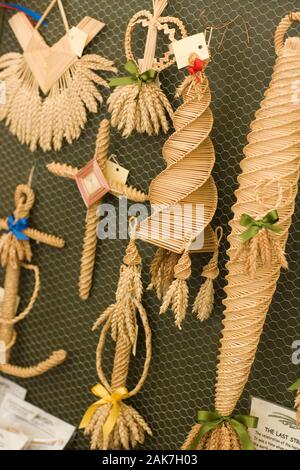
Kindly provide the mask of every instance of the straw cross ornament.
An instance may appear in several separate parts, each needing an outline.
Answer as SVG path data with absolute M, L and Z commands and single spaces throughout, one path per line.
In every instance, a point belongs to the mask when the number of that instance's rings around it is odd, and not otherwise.
M 1 266 L 5 269 L 4 292 L 3 301 L 0 308 L 0 341 L 4 348 L 4 357 L 3 364 L 0 364 L 0 371 L 13 376 L 23 378 L 28 378 L 43 374 L 52 368 L 62 363 L 66 357 L 66 352 L 62 350 L 54 352 L 49 358 L 33 367 L 19 367 L 8 364 L 11 350 L 16 340 L 16 336 L 15 325 L 22 320 L 29 314 L 37 299 L 40 288 L 40 275 L 38 267 L 31 264 L 32 254 L 30 243 L 30 239 L 56 248 L 63 248 L 64 244 L 64 240 L 29 227 L 28 219 L 35 200 L 35 195 L 29 182 L 28 184 L 16 186 L 15 198 L 16 210 L 6 219 L 0 218 L 0 229 L 3 233 L 0 239 L 0 256 Z M 35 287 L 29 303 L 23 312 L 16 315 L 19 299 L 18 294 L 21 272 L 22 268 L 28 270 L 34 274 L 35 280 Z
M 97 226 L 99 222 L 98 207 L 100 203 L 98 199 L 94 204 L 91 204 L 87 211 L 85 234 L 82 253 L 79 286 L 79 293 L 82 300 L 87 300 L 90 295 L 95 262 L 97 239 Z M 97 140 L 95 156 L 93 162 L 101 171 L 104 175 L 107 161 L 109 157 L 108 153 L 110 140 L 110 125 L 108 120 L 103 120 L 100 124 Z M 108 191 L 115 195 L 123 196 L 136 202 L 145 202 L 147 199 L 147 195 L 140 191 L 132 187 L 126 185 L 114 180 L 106 179 L 104 184 L 107 185 L 106 189 L 103 193 L 103 195 Z M 47 165 L 48 170 L 55 175 L 67 178 L 75 181 L 81 171 L 77 168 L 64 164 L 53 163 Z

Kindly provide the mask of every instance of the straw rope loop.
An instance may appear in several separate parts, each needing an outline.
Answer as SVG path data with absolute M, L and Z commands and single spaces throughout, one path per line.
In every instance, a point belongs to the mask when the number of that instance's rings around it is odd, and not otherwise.
M 275 47 L 276 53 L 278 56 L 281 52 L 284 46 L 284 37 L 288 30 L 293 24 L 295 22 L 300 22 L 300 11 L 298 12 L 292 12 L 286 15 L 281 21 L 276 30 L 275 35 Z

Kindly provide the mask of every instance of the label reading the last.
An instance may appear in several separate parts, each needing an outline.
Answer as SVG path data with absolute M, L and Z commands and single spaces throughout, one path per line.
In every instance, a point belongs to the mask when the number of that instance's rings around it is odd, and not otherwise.
M 256 450 L 300 450 L 300 430 L 296 422 L 296 413 L 295 411 L 261 399 L 252 397 L 251 416 L 255 416 L 259 419 L 257 429 L 248 429 Z

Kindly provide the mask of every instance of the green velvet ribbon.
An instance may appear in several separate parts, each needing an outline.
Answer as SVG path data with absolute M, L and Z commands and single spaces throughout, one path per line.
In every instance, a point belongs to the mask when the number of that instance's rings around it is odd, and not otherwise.
M 300 379 L 297 381 L 290 387 L 289 388 L 288 390 L 292 392 L 300 390 Z
M 208 433 L 214 430 L 219 427 L 224 423 L 230 424 L 237 434 L 241 443 L 243 450 L 254 450 L 254 447 L 250 439 L 248 432 L 248 428 L 256 428 L 258 424 L 258 418 L 250 416 L 244 415 L 237 415 L 232 417 L 228 416 L 225 417 L 220 415 L 218 412 L 204 411 L 198 411 L 197 419 L 198 423 L 202 425 L 200 430 L 190 446 L 190 450 L 196 450 L 202 438 Z
M 240 219 L 240 224 L 244 227 L 248 227 L 246 231 L 241 234 L 240 237 L 243 242 L 246 242 L 250 240 L 258 234 L 260 230 L 265 229 L 270 230 L 276 233 L 280 233 L 283 229 L 275 224 L 279 221 L 278 211 L 275 209 L 271 211 L 260 220 L 256 220 L 248 214 L 243 214 Z
M 109 86 L 111 87 L 122 86 L 126 86 L 135 83 L 138 85 L 139 91 L 144 83 L 148 83 L 153 82 L 156 78 L 158 74 L 157 70 L 151 69 L 141 74 L 137 65 L 133 60 L 129 60 L 124 67 L 127 72 L 129 72 L 130 76 L 120 77 L 114 78 L 109 81 Z

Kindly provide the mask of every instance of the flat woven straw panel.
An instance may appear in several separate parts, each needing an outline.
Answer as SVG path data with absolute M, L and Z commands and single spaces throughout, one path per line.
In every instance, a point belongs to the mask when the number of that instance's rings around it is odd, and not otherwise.
M 98 242 L 94 287 L 91 299 L 85 304 L 77 296 L 77 283 L 85 216 L 84 206 L 73 184 L 50 175 L 44 165 L 54 160 L 80 167 L 93 155 L 96 135 L 100 119 L 108 116 L 105 104 L 98 115 L 91 115 L 80 140 L 72 146 L 64 145 L 62 153 L 33 154 L 10 134 L 4 124 L 0 124 L 0 214 L 6 217 L 13 209 L 13 196 L 16 185 L 27 181 L 29 171 L 36 157 L 41 161 L 33 182 L 37 198 L 31 219 L 32 226 L 65 237 L 67 244 L 63 251 L 33 246 L 34 262 L 41 267 L 41 291 L 37 304 L 27 320 L 18 325 L 18 339 L 12 355 L 12 362 L 25 365 L 42 359 L 48 352 L 62 347 L 69 351 L 69 359 L 64 365 L 41 377 L 27 381 L 28 400 L 74 425 L 78 424 L 87 406 L 93 399 L 89 388 L 96 383 L 95 356 L 98 334 L 91 333 L 91 327 L 101 310 L 113 301 L 126 240 Z M 212 173 L 219 192 L 219 204 L 213 226 L 223 224 L 227 236 L 238 175 L 249 126 L 269 84 L 274 64 L 273 34 L 281 18 L 297 6 L 298 1 L 276 2 L 272 0 L 208 0 L 204 3 L 194 0 L 171 0 L 166 12 L 170 15 L 181 17 L 187 25 L 189 33 L 198 33 L 201 26 L 200 13 L 205 6 L 210 24 L 217 25 L 241 15 L 249 23 L 250 45 L 247 44 L 243 21 L 240 16 L 226 35 L 222 48 L 217 50 L 223 31 L 217 31 L 213 37 L 214 55 L 207 72 L 211 87 L 214 122 L 212 137 L 216 152 L 216 164 Z M 172 315 L 158 317 L 159 305 L 153 292 L 146 292 L 145 302 L 153 332 L 153 360 L 146 386 L 132 402 L 154 430 L 153 438 L 146 438 L 144 449 L 175 449 L 181 445 L 195 421 L 197 408 L 213 408 L 215 375 L 223 309 L 226 252 L 227 244 L 221 244 L 222 277 L 216 286 L 216 307 L 210 320 L 201 325 L 189 312 L 182 333 L 174 328 Z M 290 271 L 282 274 L 269 312 L 254 366 L 238 408 L 238 412 L 249 412 L 250 394 L 291 406 L 294 397 L 285 389 L 299 377 L 299 366 L 292 364 L 292 343 L 300 337 L 299 314 L 299 245 L 296 241 L 296 231 L 300 221 L 298 204 L 291 229 L 287 250 Z M 87 14 L 105 22 L 107 26 L 93 41 L 87 50 L 115 59 L 120 71 L 125 62 L 123 42 L 127 23 L 131 16 L 142 8 L 152 9 L 150 0 L 120 2 L 116 0 L 64 0 L 70 24 L 76 24 Z M 133 135 L 127 140 L 122 139 L 119 132 L 113 129 L 111 150 L 118 156 L 119 162 L 130 170 L 130 183 L 146 191 L 150 182 L 164 167 L 161 150 L 166 138 Z M 185 76 L 173 67 L 161 74 L 162 87 L 176 108 L 182 100 L 174 101 L 175 88 Z M 195 297 L 199 285 L 201 268 L 211 255 L 193 255 L 193 275 L 191 281 L 191 298 Z M 46 37 L 50 42 L 58 39 L 64 31 L 57 11 L 50 14 Z M 141 371 L 144 353 L 144 342 L 141 336 L 138 345 L 138 356 L 131 366 L 129 386 L 136 384 Z M 149 284 L 149 265 L 156 248 L 141 241 L 138 245 L 144 261 L 144 283 Z M 16 41 L 6 22 L 2 36 L 1 53 L 18 50 Z M 21 294 L 23 307 L 28 301 L 32 287 L 30 274 L 23 272 Z M 78 432 L 70 446 L 74 449 L 88 449 L 88 441 Z M 27 1 L 28 7 L 37 10 L 45 9 L 47 1 Z M 145 37 L 137 33 L 136 50 L 142 55 Z M 117 200 L 108 196 L 107 200 L 117 205 Z M 112 348 L 107 353 L 112 359 Z

